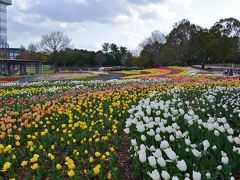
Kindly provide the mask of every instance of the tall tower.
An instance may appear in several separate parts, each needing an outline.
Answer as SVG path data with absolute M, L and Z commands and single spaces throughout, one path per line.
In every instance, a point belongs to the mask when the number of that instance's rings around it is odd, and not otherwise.
M 7 6 L 8 6 L 12 4 L 12 1 L 10 0 L 0 0 L 0 46 L 4 45 L 2 44 L 7 44 Z

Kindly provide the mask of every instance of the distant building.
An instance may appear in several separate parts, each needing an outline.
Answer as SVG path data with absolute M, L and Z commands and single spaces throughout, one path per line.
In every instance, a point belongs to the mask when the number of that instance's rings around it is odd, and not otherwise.
M 19 59 L 21 57 L 22 49 L 20 48 L 10 48 L 8 49 L 9 59 Z
M 1 41 L 0 45 L 4 46 L 1 48 L 4 48 L 7 43 L 7 6 L 8 6 L 12 4 L 12 1 L 10 0 L 0 0 L 0 43 Z
M 17 48 L 9 48 L 9 46 L 7 40 L 7 6 L 12 5 L 12 1 L 10 0 L 0 0 L 0 58 L 5 59 L 15 59 L 19 58 L 19 57 L 21 53 L 21 49 Z
M 0 0 L 0 76 L 5 75 L 10 75 L 8 76 L 15 75 L 26 75 L 30 73 L 27 71 L 29 67 L 33 67 L 35 69 L 35 73 L 31 72 L 31 73 L 36 74 L 38 75 L 42 73 L 42 62 L 35 60 L 26 60 L 18 59 L 21 57 L 22 49 L 20 48 L 9 48 L 9 47 L 7 39 L 7 6 L 12 5 L 12 1 L 10 0 Z

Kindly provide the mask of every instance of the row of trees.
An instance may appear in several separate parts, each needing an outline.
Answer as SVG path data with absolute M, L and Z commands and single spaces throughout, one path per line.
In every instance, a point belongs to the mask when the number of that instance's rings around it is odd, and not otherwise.
M 115 44 L 104 43 L 101 50 L 96 52 L 92 51 L 75 49 L 69 48 L 71 40 L 62 32 L 52 32 L 42 36 L 42 40 L 38 45 L 30 44 L 26 50 L 24 47 L 20 58 L 29 59 L 36 59 L 43 60 L 50 64 L 57 66 L 73 66 L 77 67 L 84 66 L 114 66 L 118 65 L 131 66 L 136 66 L 153 67 L 169 65 L 188 65 L 206 63 L 240 63 L 240 21 L 233 18 L 225 18 L 215 23 L 210 29 L 206 29 L 192 23 L 186 19 L 174 24 L 173 28 L 169 34 L 165 35 L 159 31 L 155 31 L 139 45 L 140 49 L 140 53 L 139 56 L 133 56 L 131 52 L 125 47 L 121 46 L 119 47 Z
M 121 46 L 119 48 L 116 44 L 104 43 L 102 46 L 102 50 L 96 51 L 98 52 L 79 49 L 75 49 L 69 48 L 71 40 L 62 32 L 58 31 L 56 32 L 52 32 L 42 36 L 41 42 L 37 45 L 31 44 L 26 48 L 21 46 L 22 52 L 19 58 L 24 59 L 34 59 L 43 60 L 47 63 L 57 66 L 72 66 L 76 67 L 89 66 L 114 66 L 127 65 L 127 61 L 132 57 L 132 55 L 129 50 L 125 47 Z
M 177 65 L 188 65 L 206 63 L 240 63 L 240 21 L 236 19 L 232 18 L 225 18 L 227 19 L 222 19 L 214 24 L 210 29 L 205 29 L 195 24 L 191 24 L 189 20 L 185 19 L 179 22 L 174 25 L 172 31 L 166 36 L 159 31 L 154 31 L 151 36 L 144 41 L 140 44 L 141 50 L 140 57 L 138 57 L 139 61 L 143 62 L 144 66 Z

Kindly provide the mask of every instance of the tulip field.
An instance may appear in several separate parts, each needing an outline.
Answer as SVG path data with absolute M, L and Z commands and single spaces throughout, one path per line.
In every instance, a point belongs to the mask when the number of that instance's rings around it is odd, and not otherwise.
M 239 77 L 213 76 L 207 76 L 203 72 L 193 76 L 187 75 L 191 70 L 178 67 L 168 67 L 168 68 L 137 71 L 129 71 L 117 72 L 123 77 L 113 80 L 95 80 L 96 75 L 81 75 L 88 80 L 82 80 L 79 75 L 61 75 L 37 78 L 32 82 L 21 83 L 17 82 L 10 82 L 0 83 L 0 179 L 151 179 L 155 180 L 166 179 L 192 179 L 196 180 L 205 179 L 238 179 L 240 172 L 240 81 Z

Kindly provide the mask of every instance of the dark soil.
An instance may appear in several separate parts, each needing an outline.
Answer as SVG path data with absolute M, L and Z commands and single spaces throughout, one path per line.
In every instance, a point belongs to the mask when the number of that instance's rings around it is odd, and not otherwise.
M 117 158 L 118 156 L 117 165 L 118 169 L 119 167 L 120 173 L 120 179 L 125 180 L 134 180 L 137 178 L 134 178 L 132 171 L 132 167 L 130 157 L 130 153 L 128 152 L 130 148 L 130 146 L 127 135 L 124 133 L 122 133 L 122 137 L 121 138 L 122 140 L 119 148 L 117 152 Z

